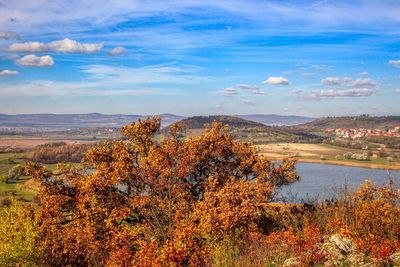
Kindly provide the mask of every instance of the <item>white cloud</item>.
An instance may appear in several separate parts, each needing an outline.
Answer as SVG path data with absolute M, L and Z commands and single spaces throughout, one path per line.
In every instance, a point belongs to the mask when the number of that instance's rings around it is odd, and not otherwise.
M 16 43 L 12 44 L 8 47 L 7 51 L 16 53 L 23 52 L 34 53 L 41 52 L 45 52 L 47 49 L 46 45 L 44 43 L 36 42 L 27 42 L 23 43 Z
M 19 73 L 18 71 L 12 70 L 0 70 L 0 76 L 7 76 L 18 75 Z
M 395 92 L 399 94 L 400 94 L 400 89 L 396 89 Z
M 312 92 L 309 96 L 309 98 L 314 99 L 334 98 L 341 97 L 365 97 L 370 96 L 374 94 L 374 90 L 367 88 L 350 88 L 348 89 L 333 89 L 323 90 L 316 92 Z
M 102 96 L 128 96 L 151 95 L 157 96 L 162 95 L 170 95 L 181 94 L 183 89 L 176 89 L 177 85 L 188 84 L 192 85 L 197 84 L 203 85 L 213 79 L 212 77 L 202 76 L 196 75 L 196 66 L 169 64 L 159 64 L 139 68 L 125 67 L 119 67 L 104 65 L 90 65 L 82 67 L 81 71 L 85 74 L 84 79 L 78 81 L 68 82 L 45 80 L 20 81 L 19 83 L 0 86 L 0 93 L 2 97 L 51 96 L 91 96 L 95 95 Z
M 223 94 L 226 96 L 230 96 L 237 95 L 241 92 L 246 92 L 255 95 L 260 95 L 265 94 L 257 85 L 245 84 L 237 84 L 236 86 L 225 88 Z
M 18 39 L 20 39 L 20 37 L 17 33 L 9 31 L 0 31 L 0 40 Z
M 369 75 L 370 74 L 366 71 L 358 73 L 359 76 L 363 76 L 364 77 Z
M 379 84 L 376 81 L 370 78 L 358 78 L 354 80 L 352 78 L 348 77 L 328 77 L 321 80 L 321 84 L 331 86 L 336 86 L 345 85 L 349 87 L 355 88 L 368 87 L 375 87 Z
M 229 88 L 224 89 L 224 95 L 226 96 L 230 96 L 237 95 L 238 93 L 237 89 L 232 87 L 227 87 Z
M 270 77 L 264 81 L 263 82 L 264 84 L 279 85 L 287 85 L 289 84 L 289 80 L 283 77 Z
M 395 67 L 400 68 L 400 60 L 391 60 L 387 63 Z
M 373 87 L 377 86 L 377 82 L 375 80 L 368 78 L 358 78 L 353 82 L 353 86 L 356 87 Z
M 58 41 L 54 41 L 47 44 L 49 51 L 68 53 L 94 53 L 98 52 L 102 49 L 103 45 L 102 43 L 80 43 L 74 40 L 68 39 L 70 38 L 66 38 Z
M 51 52 L 74 53 L 94 53 L 98 52 L 102 49 L 103 45 L 102 43 L 80 43 L 74 40 L 67 38 L 65 39 L 48 43 L 47 44 L 39 42 L 35 42 L 15 43 L 10 45 L 7 50 L 10 52 L 17 52 L 15 53 L 22 52 L 28 53 L 47 52 Z
M 119 46 L 114 48 L 107 52 L 109 53 L 106 53 L 110 56 L 125 56 L 129 55 L 129 53 L 127 49 L 123 47 Z
M 240 89 L 251 90 L 257 90 L 260 88 L 256 85 L 244 84 L 238 84 L 236 87 Z
M 348 77 L 327 77 L 323 79 L 322 78 L 321 83 L 324 85 L 334 86 L 339 85 L 345 84 L 350 82 L 352 79 Z
M 42 67 L 46 67 L 53 66 L 54 64 L 53 58 L 50 56 L 38 56 L 31 54 L 33 55 L 27 55 L 17 60 L 16 59 L 16 64 L 17 64 L 21 66 Z

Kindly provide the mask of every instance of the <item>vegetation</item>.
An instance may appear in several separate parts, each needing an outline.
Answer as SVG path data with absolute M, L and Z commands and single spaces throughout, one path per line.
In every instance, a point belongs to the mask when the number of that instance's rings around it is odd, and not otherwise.
M 89 144 L 67 144 L 63 142 L 59 142 L 55 143 L 51 143 L 38 146 L 36 148 L 33 155 L 33 160 L 39 162 L 47 164 L 62 163 L 78 163 L 82 160 L 87 150 L 92 146 Z
M 333 117 L 329 117 L 317 119 L 311 122 L 301 125 L 301 128 L 312 128 L 316 129 L 335 128 L 364 128 L 368 129 L 379 128 L 381 129 L 393 127 L 393 125 L 400 125 L 400 116 L 376 116 L 363 115 L 359 116 L 353 116 Z
M 6 206 L 0 209 L 0 265 L 3 266 L 17 266 L 15 265 L 31 266 L 40 262 L 41 257 L 39 249 L 36 242 L 38 242 L 40 228 L 38 227 L 37 216 L 32 205 L 25 205 L 13 199 L 7 203 Z
M 400 191 L 391 184 L 379 187 L 369 181 L 354 192 L 344 189 L 335 200 L 322 203 L 294 204 L 273 203 L 273 197 L 279 187 L 299 180 L 295 167 L 295 161 L 285 160 L 280 164 L 261 158 L 250 144 L 235 140 L 226 127 L 217 122 L 206 128 L 203 134 L 192 137 L 183 137 L 178 126 L 171 127 L 169 136 L 161 140 L 154 138 L 161 125 L 157 117 L 122 127 L 123 140 L 108 141 L 89 149 L 80 165 L 60 164 L 55 172 L 36 162 L 28 162 L 24 168 L 38 184 L 37 207 L 13 201 L 3 201 L 4 206 L 0 215 L 0 265 L 79 266 L 304 266 L 357 266 L 374 263 L 378 266 L 400 264 L 396 256 L 400 249 Z

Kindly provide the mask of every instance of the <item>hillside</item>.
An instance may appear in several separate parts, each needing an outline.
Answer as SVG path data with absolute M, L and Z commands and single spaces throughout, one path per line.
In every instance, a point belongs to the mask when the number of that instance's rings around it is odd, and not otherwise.
M 187 118 L 175 123 L 177 125 L 186 129 L 203 129 L 206 124 L 210 124 L 215 121 L 218 121 L 233 128 L 256 128 L 265 129 L 270 128 L 263 124 L 256 122 L 236 117 L 232 116 L 225 116 L 221 115 L 219 116 L 196 116 Z
M 249 114 L 247 115 L 233 115 L 236 117 L 261 123 L 266 125 L 275 126 L 289 126 L 302 124 L 310 122 L 316 119 L 314 118 L 307 117 L 301 116 L 289 115 L 289 116 L 273 114 Z
M 288 130 L 278 127 L 268 126 L 261 123 L 248 120 L 232 116 L 225 116 L 222 115 L 218 116 L 198 116 L 187 118 L 175 123 L 177 125 L 186 129 L 186 135 L 197 135 L 202 133 L 205 125 L 217 121 L 229 126 L 231 134 L 236 138 L 241 140 L 250 141 L 256 144 L 272 142 L 306 142 L 315 136 L 294 133 Z M 169 126 L 162 129 L 161 134 L 167 134 L 171 126 Z
M 311 122 L 296 126 L 299 128 L 303 128 L 316 129 L 320 130 L 328 128 L 365 128 L 369 129 L 386 128 L 391 127 L 400 126 L 400 116 L 373 116 L 364 115 L 360 116 L 356 116 L 336 117 L 329 117 L 317 119 Z

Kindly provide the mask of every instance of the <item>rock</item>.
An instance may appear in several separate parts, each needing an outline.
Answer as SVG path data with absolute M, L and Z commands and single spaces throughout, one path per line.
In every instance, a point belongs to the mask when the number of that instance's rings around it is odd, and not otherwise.
M 365 265 L 365 258 L 366 258 L 364 254 L 357 251 L 357 247 L 353 241 L 338 234 L 336 234 L 329 237 L 328 240 L 323 243 L 321 247 L 321 252 L 325 254 L 327 260 L 323 265 L 327 267 L 342 266 L 361 266 L 366 267 L 369 265 Z
M 389 258 L 391 262 L 392 263 L 396 266 L 400 266 L 400 251 L 398 251 L 396 252 L 389 257 Z
M 365 255 L 362 253 L 355 253 L 351 254 L 347 257 L 346 262 L 351 266 L 365 266 Z
M 283 267 L 302 267 L 305 265 L 297 258 L 290 258 L 286 260 L 285 261 L 282 266 Z
M 345 238 L 338 234 L 337 234 L 330 236 L 328 240 L 322 246 L 321 250 L 326 254 L 328 259 L 339 260 L 343 260 L 347 258 L 350 254 L 355 253 L 357 248 L 356 247 L 354 243 L 349 239 Z

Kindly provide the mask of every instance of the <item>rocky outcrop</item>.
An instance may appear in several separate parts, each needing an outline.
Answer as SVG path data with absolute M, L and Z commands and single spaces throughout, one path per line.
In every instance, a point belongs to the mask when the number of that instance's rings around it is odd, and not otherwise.
M 327 260 L 323 266 L 363 266 L 367 267 L 365 260 L 365 255 L 357 251 L 357 247 L 353 241 L 338 234 L 336 234 L 329 237 L 327 241 L 324 242 L 321 248 L 321 253 L 325 253 Z

